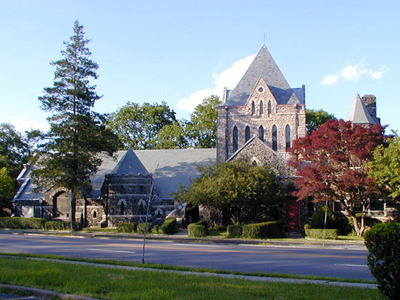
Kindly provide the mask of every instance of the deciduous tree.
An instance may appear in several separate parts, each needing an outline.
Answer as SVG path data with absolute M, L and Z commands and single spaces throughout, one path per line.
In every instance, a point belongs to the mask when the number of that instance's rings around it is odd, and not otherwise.
M 33 176 L 38 186 L 48 188 L 57 185 L 68 188 L 73 194 L 74 201 L 78 194 L 85 195 L 91 190 L 90 174 L 94 174 L 102 161 L 97 153 L 105 151 L 111 155 L 115 150 L 115 144 L 116 136 L 104 127 L 104 117 L 92 111 L 95 102 L 101 98 L 97 93 L 94 85 L 89 84 L 91 79 L 97 79 L 98 64 L 90 58 L 91 53 L 86 45 L 91 41 L 84 37 L 83 26 L 76 20 L 73 27 L 74 34 L 65 43 L 66 49 L 62 51 L 63 59 L 49 63 L 56 68 L 53 87 L 44 88 L 44 95 L 39 98 L 43 110 L 53 113 L 48 119 L 51 127 L 47 134 L 45 143 L 40 148 L 42 155 Z M 74 211 L 70 216 L 74 219 Z
M 327 121 L 333 119 L 331 120 L 336 120 L 336 118 L 333 114 L 329 114 L 329 113 L 321 109 L 320 110 L 306 109 L 306 122 L 307 134 L 310 135 L 314 129 L 315 130 L 316 130 Z
M 182 149 L 187 147 L 188 143 L 185 136 L 184 131 L 180 123 L 175 121 L 173 124 L 166 125 L 158 132 L 156 144 L 156 149 Z
M 157 144 L 157 136 L 159 131 L 166 125 L 172 125 L 176 120 L 175 113 L 164 101 L 160 104 L 156 103 L 152 104 L 148 103 L 144 103 L 140 105 L 136 103 L 127 102 L 127 104 L 111 115 L 107 126 L 117 134 L 124 147 L 130 147 L 133 149 L 155 149 Z
M 243 161 L 235 161 L 226 163 L 218 163 L 212 166 L 208 166 L 198 167 L 201 175 L 192 181 L 190 186 L 181 188 L 175 195 L 180 201 L 186 202 L 196 205 L 201 205 L 222 211 L 225 218 L 229 219 L 232 224 L 239 224 L 269 220 L 271 216 L 270 212 L 271 208 L 277 205 L 281 199 L 282 194 L 280 185 L 274 172 L 267 166 L 253 166 Z
M 372 159 L 372 152 L 376 146 L 382 144 L 384 128 L 377 123 L 368 129 L 342 120 L 329 120 L 309 136 L 294 141 L 292 151 L 294 157 L 292 164 L 297 170 L 298 176 L 295 181 L 298 190 L 292 194 L 300 199 L 304 199 L 312 195 L 315 201 L 336 201 L 340 202 L 347 215 L 353 219 L 355 229 L 358 236 L 362 235 L 365 229 L 364 219 L 371 201 L 379 197 L 380 192 L 374 179 L 368 177 L 366 163 Z M 361 222 L 355 215 L 361 207 Z

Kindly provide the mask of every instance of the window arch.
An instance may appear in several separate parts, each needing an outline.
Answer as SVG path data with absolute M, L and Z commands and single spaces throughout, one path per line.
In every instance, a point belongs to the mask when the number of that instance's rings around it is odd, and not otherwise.
M 126 203 L 122 202 L 120 204 L 120 215 L 124 215 L 125 213 L 125 204 Z
M 238 149 L 238 129 L 236 125 L 233 129 L 233 152 L 236 152 Z
M 286 143 L 286 151 L 288 151 L 291 147 L 291 134 L 290 136 L 291 132 L 289 124 L 288 126 L 287 124 L 285 129 Z
M 247 142 L 250 138 L 250 127 L 248 126 L 246 126 L 245 131 L 245 142 Z
M 255 114 L 255 103 L 256 102 L 252 101 L 252 109 L 251 107 L 252 111 L 252 114 Z
M 260 104 L 260 114 L 261 116 L 264 112 L 263 101 L 261 101 Z
M 271 101 L 268 101 L 268 116 L 270 116 L 272 111 L 272 108 Z
M 261 125 L 259 128 L 259 137 L 263 142 L 264 140 L 264 127 Z
M 278 144 L 277 129 L 276 125 L 273 125 L 272 130 L 272 149 L 275 151 L 279 150 L 278 149 Z

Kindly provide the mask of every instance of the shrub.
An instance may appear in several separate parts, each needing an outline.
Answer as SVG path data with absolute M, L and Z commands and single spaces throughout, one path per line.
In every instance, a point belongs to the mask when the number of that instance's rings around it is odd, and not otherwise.
M 382 223 L 374 226 L 364 234 L 365 244 L 369 252 L 367 260 L 371 272 L 378 282 L 378 288 L 384 295 L 390 299 L 400 299 L 400 223 Z
M 164 221 L 164 222 L 161 227 L 161 230 L 163 234 L 168 234 L 170 235 L 176 233 L 178 228 L 176 221 L 176 218 L 166 218 Z
M 281 221 L 272 221 L 268 222 L 244 225 L 242 228 L 242 236 L 245 238 L 265 238 L 280 237 L 284 236 L 284 231 L 283 222 Z
M 120 223 L 116 224 L 117 230 L 117 232 L 124 233 L 129 233 L 136 232 L 137 228 L 137 224 L 135 222 L 131 222 L 129 223 Z
M 325 224 L 325 216 L 326 206 L 324 205 L 322 206 L 321 206 L 313 213 L 311 221 L 311 227 L 314 228 L 319 228 L 323 229 Z M 335 215 L 329 207 L 328 206 L 327 215 L 326 228 L 331 229 L 336 228 L 337 222 Z
M 19 229 L 43 229 L 46 221 L 44 219 L 40 218 L 32 218 L 10 217 L 1 217 L 0 220 L 0 228 Z
M 325 232 L 325 236 L 324 233 L 324 229 L 314 229 L 308 228 L 310 229 L 305 229 L 306 236 L 310 238 L 317 239 L 326 239 L 330 239 L 337 240 L 338 238 L 338 230 L 336 229 L 326 229 Z
M 152 227 L 153 227 L 151 223 L 147 223 L 147 227 L 146 228 L 146 223 L 139 223 L 139 225 L 137 227 L 136 231 L 139 233 L 144 233 L 146 230 L 146 233 L 151 233 Z
M 69 230 L 71 229 L 70 222 L 60 221 L 47 221 L 44 226 L 44 229 L 47 230 Z M 74 222 L 73 225 L 73 229 L 76 231 L 78 231 L 82 229 L 82 224 L 79 222 Z
M 227 228 L 227 237 L 230 238 L 238 238 L 242 236 L 242 227 L 239 225 L 229 225 Z
M 193 223 L 188 225 L 188 236 L 191 237 L 204 237 L 208 235 L 208 231 L 206 226 L 202 225 L 198 225 L 195 223 Z

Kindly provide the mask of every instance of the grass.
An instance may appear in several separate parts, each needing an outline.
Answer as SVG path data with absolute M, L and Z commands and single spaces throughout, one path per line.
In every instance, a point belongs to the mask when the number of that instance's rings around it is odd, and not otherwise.
M 164 273 L 153 271 L 134 271 L 94 266 L 86 266 L 56 262 L 32 260 L 21 257 L 0 257 L 0 279 L 1 283 L 48 289 L 63 293 L 75 294 L 104 299 L 116 299 L 120 300 L 129 299 L 215 299 L 316 299 L 381 299 L 378 290 L 363 288 L 332 286 L 307 284 L 267 283 L 207 276 L 199 276 L 186 274 Z

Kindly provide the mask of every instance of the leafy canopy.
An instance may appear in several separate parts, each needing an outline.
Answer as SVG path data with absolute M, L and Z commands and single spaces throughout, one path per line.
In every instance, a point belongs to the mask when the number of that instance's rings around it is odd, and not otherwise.
M 312 195 L 315 201 L 339 201 L 348 215 L 352 217 L 357 234 L 361 236 L 364 230 L 364 218 L 371 201 L 379 197 L 380 192 L 374 179 L 368 177 L 366 163 L 372 159 L 372 152 L 376 146 L 382 144 L 384 138 L 383 134 L 384 128 L 377 123 L 368 129 L 342 120 L 329 120 L 309 136 L 295 140 L 291 150 L 294 157 L 291 163 L 297 170 L 299 176 L 294 180 L 299 190 L 292 194 L 300 199 L 304 199 Z M 356 212 L 360 205 L 363 214 L 360 223 L 356 217 Z
M 320 110 L 306 109 L 306 121 L 307 135 L 311 135 L 312 131 L 316 130 L 322 125 L 329 120 L 336 120 L 336 118 L 333 114 L 329 114 L 329 113 L 321 109 Z
M 269 220 L 269 211 L 271 207 L 279 203 L 282 195 L 280 185 L 274 172 L 267 166 L 253 166 L 243 161 L 235 161 L 224 163 L 218 163 L 212 166 L 203 166 L 199 167 L 200 177 L 193 179 L 190 186 L 181 188 L 175 195 L 178 200 L 190 203 L 196 205 L 201 205 L 222 211 L 224 217 L 229 219 L 234 224 L 256 222 Z

